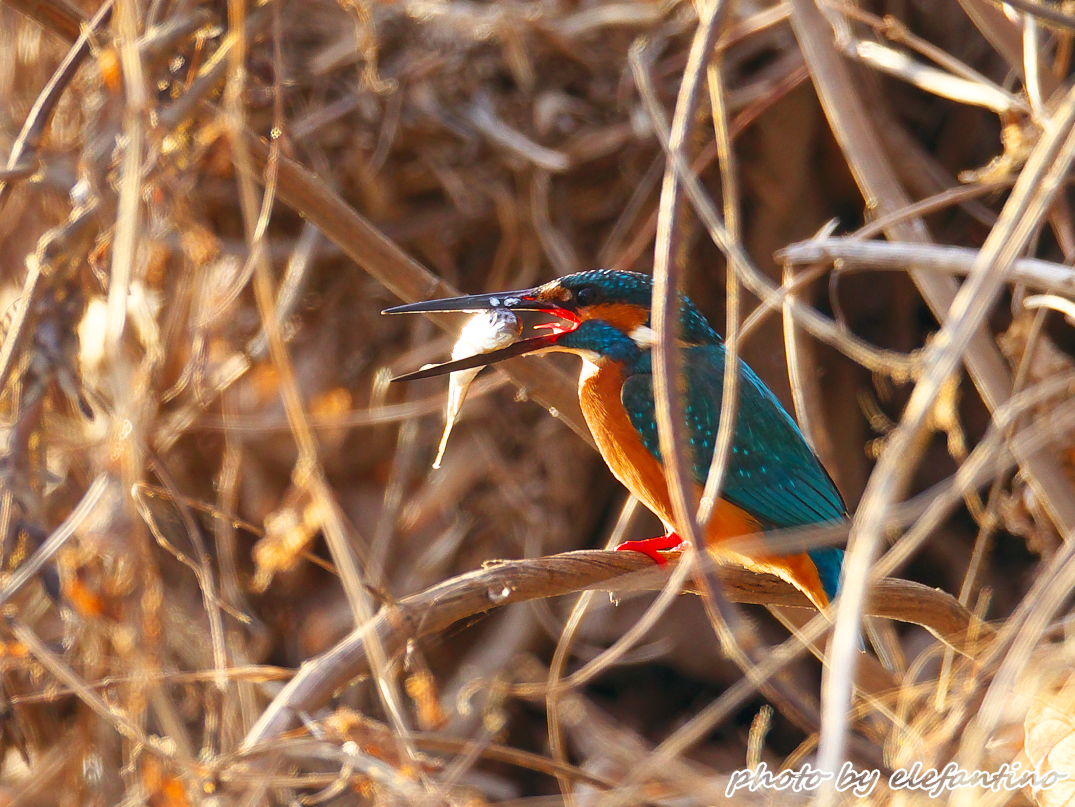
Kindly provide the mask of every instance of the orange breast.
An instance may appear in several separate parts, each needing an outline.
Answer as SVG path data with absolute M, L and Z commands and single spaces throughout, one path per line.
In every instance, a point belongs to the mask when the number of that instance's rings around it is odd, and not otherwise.
M 579 394 L 582 411 L 602 457 L 616 478 L 672 530 L 676 529 L 673 511 L 662 465 L 646 447 L 628 416 L 620 398 L 624 377 L 621 365 L 614 362 L 595 363 L 586 359 L 579 383 Z M 707 526 L 706 536 L 707 548 L 719 558 L 731 561 L 755 570 L 775 574 L 798 588 L 821 608 L 829 602 L 815 566 L 808 555 L 777 556 L 766 553 L 762 544 L 737 551 L 718 548 L 727 539 L 762 532 L 761 524 L 745 510 L 725 500 L 720 500 Z

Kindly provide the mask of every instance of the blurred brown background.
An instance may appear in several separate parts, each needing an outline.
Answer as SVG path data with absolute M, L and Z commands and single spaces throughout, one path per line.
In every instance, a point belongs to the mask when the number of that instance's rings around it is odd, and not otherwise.
M 8 604 L 56 658 L 109 702 L 121 705 L 141 733 L 164 737 L 220 788 L 197 793 L 190 774 L 132 740 L 59 685 L 14 635 L 3 644 L 6 755 L 0 762 L 0 804 L 174 804 L 253 798 L 255 774 L 229 781 L 220 771 L 280 681 L 267 668 L 294 668 L 344 635 L 355 622 L 325 539 L 326 519 L 343 526 L 370 606 L 407 595 L 493 560 L 604 546 L 626 497 L 587 443 L 492 370 L 471 394 L 440 471 L 429 469 L 442 426 L 443 380 L 388 387 L 387 377 L 448 356 L 452 339 L 420 318 L 381 318 L 379 310 L 400 300 L 280 198 L 263 205 L 264 187 L 235 168 L 247 159 L 272 188 L 273 164 L 236 146 L 245 128 L 307 169 L 428 270 L 465 292 L 518 288 L 592 266 L 650 271 L 663 156 L 627 65 L 630 47 L 643 38 L 664 107 L 671 114 L 697 17 L 691 4 L 643 2 L 272 2 L 264 4 L 155 0 L 119 3 L 65 88 L 37 146 L 11 169 L 0 219 L 2 305 L 15 311 L 35 250 L 44 268 L 13 363 L 4 402 L 3 568 L 16 570 L 100 478 L 103 494 L 53 561 Z M 743 246 L 778 285 L 777 249 L 811 236 L 832 219 L 847 234 L 870 218 L 820 107 L 794 36 L 778 5 L 734 2 L 718 45 L 739 167 Z M 514 606 L 413 645 L 403 669 L 405 708 L 404 723 L 460 739 L 489 735 L 514 748 L 549 753 L 544 699 L 510 697 L 499 684 L 542 681 L 572 603 L 556 599 Z M 590 772 L 616 777 L 632 742 L 657 743 L 741 676 L 722 655 L 697 600 L 683 597 L 625 662 L 578 691 L 563 724 L 571 759 Z M 856 63 L 852 65 L 892 166 L 913 199 L 937 194 L 1003 152 L 997 114 L 934 96 Z M 911 387 L 868 372 L 832 348 L 809 341 L 809 370 L 821 383 L 828 464 L 852 508 Z M 10 153 L 35 101 L 70 47 L 76 11 L 89 20 L 97 5 L 17 1 L 0 7 L 0 153 Z M 805 299 L 866 341 L 904 354 L 921 347 L 937 324 L 904 272 L 860 272 L 812 283 Z M 1010 85 L 1009 69 L 955 2 L 863 2 L 849 17 L 856 37 L 888 42 L 884 15 L 997 82 Z M 980 573 L 993 618 L 1009 613 L 1059 539 L 1016 480 L 1000 506 L 1003 522 Z M 915 493 L 950 476 L 989 420 L 971 385 L 952 391 L 913 483 Z M 952 517 L 899 575 L 958 593 L 979 527 L 966 509 Z M 553 777 L 485 759 L 458 771 L 451 803 L 482 804 L 560 793 Z M 725 330 L 725 260 L 689 215 L 679 255 L 693 300 Z M 303 462 L 285 405 L 289 375 L 269 353 L 255 283 L 267 277 L 321 471 Z M 934 241 L 977 248 L 1005 197 L 1001 189 L 926 216 Z M 747 732 L 764 701 L 758 696 L 692 751 L 701 771 L 726 772 L 746 764 Z M 627 598 L 615 608 L 601 595 L 581 628 L 569 669 L 595 656 L 637 619 L 649 598 Z M 743 355 L 791 408 L 782 323 L 776 314 L 748 336 Z M 264 803 L 299 803 L 333 780 L 334 762 L 287 761 Z M 712 195 L 721 194 L 707 104 L 690 150 Z M 760 753 L 778 762 L 806 738 L 777 712 Z M 395 799 L 374 778 L 323 794 L 329 804 Z M 341 691 L 336 704 L 390 723 L 370 685 Z M 1046 324 L 1065 368 L 1071 332 L 1057 316 Z M 629 538 L 655 534 L 658 525 L 641 511 L 626 530 Z M 211 670 L 269 665 L 216 686 Z M 785 634 L 758 608 L 750 611 L 767 641 Z M 1051 232 L 1042 231 L 1037 256 L 1064 259 Z M 1013 323 L 1006 298 L 990 324 L 1000 334 Z M 322 471 L 335 514 L 308 482 Z M 129 294 L 110 301 L 109 290 L 122 267 Z M 901 627 L 910 656 L 926 634 Z M 459 756 L 428 760 L 433 780 Z M 816 687 L 818 665 L 803 661 L 799 676 Z M 1071 46 L 1068 33 L 1052 35 L 1056 55 Z M 571 359 L 534 359 L 576 372 Z M 285 782 L 284 770 L 322 776 Z M 143 82 L 130 90 L 132 58 Z M 759 306 L 746 294 L 743 317 Z

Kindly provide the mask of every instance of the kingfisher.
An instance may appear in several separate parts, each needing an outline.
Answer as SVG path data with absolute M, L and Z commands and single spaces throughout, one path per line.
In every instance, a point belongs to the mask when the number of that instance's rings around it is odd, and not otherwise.
M 571 352 L 583 358 L 578 390 L 582 412 L 599 451 L 614 476 L 665 523 L 666 535 L 623 543 L 617 549 L 643 552 L 660 564 L 667 561 L 660 553 L 682 548 L 664 472 L 657 425 L 653 377 L 652 276 L 635 272 L 599 269 L 571 274 L 530 289 L 446 298 L 393 307 L 382 313 L 515 311 L 542 312 L 556 319 L 537 327 L 549 332 L 519 340 L 498 350 L 432 366 L 394 380 L 412 380 L 491 364 L 514 356 L 552 351 Z M 835 547 L 816 547 L 800 553 L 780 554 L 763 550 L 766 531 L 840 522 L 848 516 L 839 490 L 790 414 L 755 372 L 741 359 L 738 365 L 740 402 L 722 495 L 705 529 L 706 548 L 719 560 L 738 563 L 756 571 L 774 574 L 797 588 L 822 610 L 838 592 L 844 551 Z M 718 433 L 727 353 L 721 337 L 689 298 L 680 294 L 680 329 L 677 349 L 681 350 L 692 474 L 699 495 L 705 484 Z M 722 547 L 729 539 L 760 536 L 760 551 L 736 551 Z

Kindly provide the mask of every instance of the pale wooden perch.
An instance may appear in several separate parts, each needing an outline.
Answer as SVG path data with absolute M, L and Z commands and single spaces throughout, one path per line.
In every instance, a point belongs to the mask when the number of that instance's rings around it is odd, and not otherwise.
M 366 638 L 375 633 L 388 656 L 402 651 L 407 641 L 440 632 L 460 620 L 513 603 L 593 590 L 616 592 L 659 590 L 666 583 L 672 564 L 658 568 L 648 558 L 637 553 L 588 550 L 537 558 L 488 563 L 484 568 L 448 580 L 382 609 L 373 619 L 351 632 L 328 651 L 305 662 L 292 680 L 279 692 L 243 741 L 246 750 L 292 727 L 297 713 L 322 708 L 337 691 L 368 670 Z M 889 578 L 877 582 L 871 588 L 866 614 L 920 625 L 961 653 L 970 654 L 992 635 L 992 630 L 945 592 L 909 581 Z M 727 597 L 733 602 L 814 609 L 803 595 L 782 580 L 734 566 L 722 566 L 717 570 Z

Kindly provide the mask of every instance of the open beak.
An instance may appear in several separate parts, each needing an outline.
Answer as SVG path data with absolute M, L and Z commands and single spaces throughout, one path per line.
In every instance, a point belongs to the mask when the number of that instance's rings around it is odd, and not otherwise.
M 550 313 L 565 322 L 548 323 L 534 327 L 549 329 L 549 333 L 517 341 L 501 349 L 435 365 L 410 373 L 393 378 L 392 382 L 416 380 L 492 364 L 513 357 L 531 353 L 554 346 L 559 337 L 577 327 L 579 320 L 575 312 L 554 303 L 539 299 L 537 288 L 517 291 L 470 295 L 406 304 L 385 309 L 381 314 L 397 314 L 443 312 L 480 312 L 502 307 L 514 311 L 533 311 Z

